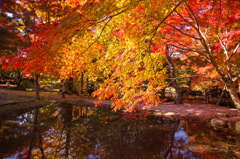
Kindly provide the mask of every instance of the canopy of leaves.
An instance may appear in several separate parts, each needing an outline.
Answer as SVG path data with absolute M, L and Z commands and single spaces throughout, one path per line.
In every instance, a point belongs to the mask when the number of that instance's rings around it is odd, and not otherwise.
M 103 81 L 99 84 L 99 88 L 95 93 L 101 100 L 106 99 L 110 99 L 114 102 L 113 106 L 117 109 L 123 107 L 129 111 L 133 111 L 136 107 L 143 106 L 147 107 L 159 103 L 160 99 L 156 94 L 163 88 L 170 84 L 165 81 L 168 77 L 166 67 L 164 67 L 165 57 L 168 53 L 165 48 L 170 45 L 172 55 L 182 58 L 178 62 L 177 68 L 190 68 L 195 71 L 195 76 L 216 79 L 232 87 L 239 79 L 239 32 L 239 17 L 240 2 L 236 0 L 154 0 L 66 0 L 37 1 L 22 1 L 18 3 L 29 12 L 21 18 L 23 20 L 27 18 L 31 23 L 33 27 L 27 26 L 27 30 L 24 34 L 28 39 L 31 46 L 18 52 L 18 57 L 24 58 L 24 63 L 18 67 L 23 67 L 25 73 L 38 73 L 47 72 L 64 78 L 71 77 L 77 77 L 83 72 L 93 81 Z M 183 77 L 187 77 L 186 73 Z

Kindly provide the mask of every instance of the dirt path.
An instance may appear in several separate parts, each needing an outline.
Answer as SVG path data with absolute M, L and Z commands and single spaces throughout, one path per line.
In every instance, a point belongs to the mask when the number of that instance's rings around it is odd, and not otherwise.
M 203 121 L 207 121 L 213 118 L 226 118 L 227 116 L 234 117 L 239 117 L 240 119 L 240 115 L 237 109 L 230 108 L 221 106 L 219 106 L 212 104 L 208 104 L 190 103 L 186 103 L 182 104 L 178 104 L 180 105 L 174 104 L 161 104 L 156 107 L 153 107 L 149 109 L 154 111 L 154 114 L 159 115 L 173 117 L 186 118 L 190 118 L 197 119 Z
M 197 101 L 193 102 L 186 102 L 183 104 L 161 104 L 156 107 L 153 107 L 149 109 L 156 115 L 160 115 L 168 117 L 181 118 L 191 118 L 200 120 L 204 121 L 209 120 L 213 118 L 226 118 L 226 116 L 235 117 L 239 117 L 240 119 L 240 114 L 238 110 L 236 109 L 225 107 L 219 106 L 212 104 L 205 104 L 201 101 Z M 30 101 L 34 99 L 35 92 L 29 92 L 16 90 L 0 89 L 0 106 L 3 105 L 13 102 L 19 102 Z M 40 97 L 41 99 L 52 100 L 56 100 L 74 104 L 79 105 L 77 104 L 82 104 L 82 102 L 89 105 L 90 106 L 94 106 L 97 99 L 82 96 L 72 95 L 66 95 L 66 98 L 64 99 L 61 98 L 61 95 L 55 92 L 40 92 Z M 110 105 L 111 103 L 110 101 L 106 101 L 102 104 Z

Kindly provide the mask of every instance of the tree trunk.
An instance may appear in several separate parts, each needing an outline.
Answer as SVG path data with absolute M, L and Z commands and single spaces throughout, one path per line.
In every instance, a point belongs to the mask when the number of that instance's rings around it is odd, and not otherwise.
M 161 98 L 161 99 L 165 99 L 166 98 L 165 93 L 165 89 L 167 88 L 163 88 L 163 90 L 162 88 L 160 92 Z
M 22 77 L 21 73 L 19 69 L 17 69 L 17 80 L 16 85 L 17 83 L 17 88 L 21 88 L 21 85 Z
M 235 87 L 234 88 L 234 84 L 232 85 L 227 85 L 227 89 L 229 92 L 231 98 L 235 106 L 239 111 L 240 109 L 240 99 L 237 93 L 237 91 Z
M 65 112 L 64 117 L 64 126 L 66 133 L 66 138 L 65 153 L 65 158 L 68 158 L 70 149 L 71 138 L 71 134 L 72 120 L 72 113 L 73 107 L 68 105 L 64 105 Z
M 221 99 L 222 101 L 223 95 L 224 95 L 226 91 L 226 87 L 224 87 L 218 100 L 216 104 L 216 105 L 220 105 L 221 103 Z
M 167 61 L 169 65 L 170 69 L 170 77 L 172 81 L 172 83 L 174 87 L 176 92 L 175 103 L 177 104 L 181 104 L 182 102 L 181 96 L 181 92 L 177 82 L 176 79 L 175 72 L 175 68 L 173 63 L 169 54 L 167 56 Z M 168 47 L 167 45 L 167 49 L 168 51 Z
M 73 93 L 73 79 L 74 78 L 70 77 L 65 80 L 65 84 L 66 92 L 69 94 Z
M 35 73 L 35 99 L 39 100 L 40 99 L 39 92 L 39 85 L 38 81 L 39 75 Z
M 83 93 L 83 89 L 84 81 L 84 73 L 82 71 L 81 75 L 81 79 L 80 92 Z
M 37 139 L 40 139 L 39 140 L 39 147 L 42 154 L 42 159 L 45 159 L 44 150 L 43 151 L 42 141 L 42 137 L 39 130 L 38 129 L 37 127 L 38 123 L 37 125 L 39 114 L 39 109 L 35 109 L 35 115 L 33 125 L 33 129 L 31 141 L 29 147 L 27 158 L 31 158 L 32 152 L 33 147 L 37 145 L 36 144 Z M 38 138 L 36 136 L 36 133 L 38 133 Z

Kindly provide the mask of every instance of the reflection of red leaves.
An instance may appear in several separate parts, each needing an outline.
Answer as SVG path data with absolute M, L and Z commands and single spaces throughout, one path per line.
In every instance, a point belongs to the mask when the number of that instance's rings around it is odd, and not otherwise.
M 116 111 L 121 108 L 124 108 L 125 104 L 126 103 L 124 103 L 120 100 L 118 100 L 113 103 L 114 108 L 113 111 Z
M 102 102 L 103 101 L 99 100 L 94 102 L 96 107 L 99 106 L 103 105 L 102 104 Z

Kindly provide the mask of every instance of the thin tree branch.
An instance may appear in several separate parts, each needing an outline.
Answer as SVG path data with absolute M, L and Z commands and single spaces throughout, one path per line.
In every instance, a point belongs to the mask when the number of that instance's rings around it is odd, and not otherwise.
M 153 38 L 156 34 L 158 29 L 163 22 L 178 8 L 185 0 L 181 0 L 173 9 L 169 14 L 168 12 L 168 15 L 162 19 L 162 20 L 156 27 L 149 35 L 153 34 L 150 40 L 149 47 L 149 51 L 150 49 L 151 43 Z
M 220 1 L 220 12 L 218 18 L 217 29 L 216 30 L 218 36 L 218 34 L 219 26 L 221 14 L 222 9 L 221 8 L 221 0 Z
M 230 61 L 231 58 L 236 54 L 239 47 L 240 47 L 240 43 L 238 43 L 233 52 L 229 57 L 227 60 Z
M 194 50 L 190 49 L 186 49 L 175 45 L 171 44 L 171 46 L 175 47 L 184 51 L 188 51 L 189 52 L 190 51 L 202 56 L 203 56 L 204 60 L 205 60 L 210 63 L 211 63 L 211 62 L 208 56 L 206 56 L 206 55 Z
M 195 28 L 196 31 L 197 29 L 197 27 L 192 24 L 187 20 L 178 12 L 175 10 L 176 13 L 187 23 L 194 28 Z
M 192 14 L 193 16 L 193 21 L 195 21 L 197 27 L 196 30 L 198 33 L 200 37 L 200 40 L 202 44 L 207 50 L 210 55 L 211 53 L 211 45 L 207 38 L 202 32 L 200 28 L 199 22 L 198 22 L 197 18 L 194 13 L 190 6 L 185 2 L 186 6 L 188 7 L 188 9 L 186 9 L 188 12 L 190 16 Z M 189 9 L 190 11 L 191 12 L 190 14 L 188 10 Z
M 228 21 L 229 13 L 229 9 L 228 11 L 226 20 L 227 22 L 225 26 L 226 28 L 226 40 L 224 45 L 226 46 L 228 41 Z
M 213 2 L 213 7 L 212 8 L 208 19 L 207 26 L 205 33 L 205 36 L 207 34 L 209 25 L 210 17 L 211 19 L 212 13 L 213 11 L 215 6 L 216 0 Z
M 187 9 L 186 5 L 186 1 L 184 7 L 188 14 L 190 18 L 190 20 L 191 18 L 193 22 L 196 23 L 194 18 L 190 13 L 189 9 Z M 198 30 L 197 27 L 198 26 L 194 26 L 195 29 Z
M 233 82 L 237 82 L 240 78 L 240 74 L 239 72 L 238 77 L 233 78 Z
M 170 78 L 168 78 L 172 80 L 177 79 L 190 78 L 196 78 L 196 77 L 200 78 L 204 78 L 208 79 L 215 80 L 223 82 L 221 79 L 208 77 L 204 76 L 194 75 L 195 76 L 183 77 Z
M 185 33 L 179 29 L 174 26 L 173 26 L 169 24 L 164 23 L 169 26 L 170 26 L 184 35 L 185 35 L 194 39 L 199 40 L 201 39 L 199 38 L 195 37 L 189 34 Z
M 83 52 L 85 52 L 95 43 L 96 43 L 101 36 L 107 25 L 111 20 L 111 18 L 108 18 L 110 19 L 106 22 L 99 35 L 95 40 L 95 41 L 90 44 Z
M 224 51 L 223 51 L 226 57 L 226 60 L 229 59 L 228 53 L 226 47 L 223 43 L 218 34 L 217 36 L 219 41 Z

